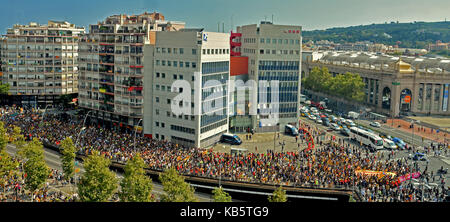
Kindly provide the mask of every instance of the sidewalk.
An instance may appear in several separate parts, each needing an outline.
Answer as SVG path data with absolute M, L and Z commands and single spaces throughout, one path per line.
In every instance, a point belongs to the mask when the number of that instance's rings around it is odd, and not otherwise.
M 410 128 L 411 123 L 407 121 L 399 119 L 389 119 L 386 121 L 388 122 L 383 125 L 387 126 L 401 130 L 405 132 L 412 133 L 412 130 L 414 130 L 414 135 L 416 135 L 424 138 L 430 140 L 440 143 L 450 143 L 450 135 L 444 132 L 436 132 L 436 130 L 428 127 L 424 127 L 417 124 L 414 125 L 414 129 Z

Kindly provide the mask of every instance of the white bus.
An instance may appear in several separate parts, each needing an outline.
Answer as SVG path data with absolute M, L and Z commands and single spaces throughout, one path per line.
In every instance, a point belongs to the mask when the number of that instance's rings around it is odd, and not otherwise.
M 381 150 L 385 147 L 383 147 L 383 142 L 382 138 L 375 134 L 361 129 L 356 127 L 351 127 L 350 130 L 350 138 L 357 141 L 357 142 L 367 146 L 373 150 Z

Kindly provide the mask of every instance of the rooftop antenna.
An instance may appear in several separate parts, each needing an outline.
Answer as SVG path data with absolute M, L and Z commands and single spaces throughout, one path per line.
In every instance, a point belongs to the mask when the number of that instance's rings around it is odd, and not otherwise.
M 272 25 L 274 21 L 274 15 L 272 13 Z
M 220 22 L 218 22 L 218 28 L 217 32 L 220 32 Z
M 224 23 L 222 23 L 222 33 L 224 33 Z

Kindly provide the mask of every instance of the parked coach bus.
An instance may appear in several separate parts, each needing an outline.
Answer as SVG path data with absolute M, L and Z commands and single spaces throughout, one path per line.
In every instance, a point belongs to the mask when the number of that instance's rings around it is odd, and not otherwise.
M 383 142 L 382 138 L 375 134 L 361 129 L 356 127 L 351 127 L 350 130 L 350 138 L 358 142 L 358 143 L 362 143 L 363 145 L 368 146 L 371 151 L 382 150 L 383 148 Z

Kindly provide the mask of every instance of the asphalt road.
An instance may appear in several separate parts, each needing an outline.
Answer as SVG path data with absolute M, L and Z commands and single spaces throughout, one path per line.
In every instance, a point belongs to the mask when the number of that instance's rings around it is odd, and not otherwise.
M 53 169 L 62 170 L 62 166 L 60 158 L 61 155 L 58 152 L 44 148 L 45 161 L 46 161 L 47 166 Z M 212 196 L 211 194 L 196 192 L 195 194 L 197 198 L 200 202 L 211 202 L 213 201 Z M 155 181 L 153 181 L 153 193 L 156 195 L 160 195 L 164 193 L 163 188 L 163 186 L 159 183 Z M 13 145 L 8 143 L 7 147 L 7 151 L 10 155 L 14 156 L 17 152 L 17 148 Z M 76 167 L 80 168 L 80 172 L 83 173 L 86 171 L 83 169 L 83 165 L 82 163 L 78 161 L 78 166 Z M 117 177 L 122 180 L 123 176 L 122 173 L 116 172 Z M 78 177 L 82 174 L 78 173 L 77 176 Z M 234 200 L 237 201 L 239 200 Z

